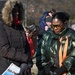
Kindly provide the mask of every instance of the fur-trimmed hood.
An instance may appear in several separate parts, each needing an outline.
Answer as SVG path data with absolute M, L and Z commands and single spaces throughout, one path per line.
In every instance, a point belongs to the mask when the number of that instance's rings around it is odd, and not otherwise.
M 12 9 L 13 9 L 15 4 L 17 3 L 15 2 L 23 4 L 19 1 L 21 0 L 7 0 L 7 1 L 4 6 L 2 10 L 2 19 L 6 25 L 10 25 L 11 27 L 13 20 L 13 19 L 12 16 L 13 18 L 12 13 Z M 22 17 L 23 20 L 24 18 L 23 19 L 24 15 L 24 11 L 23 9 L 21 14 L 23 14 Z M 23 5 L 22 4 L 22 6 L 23 6 Z

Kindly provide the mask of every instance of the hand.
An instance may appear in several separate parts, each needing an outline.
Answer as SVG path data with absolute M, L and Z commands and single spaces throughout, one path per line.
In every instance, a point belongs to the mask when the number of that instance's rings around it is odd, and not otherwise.
M 55 72 L 50 72 L 50 75 L 61 75 L 65 73 L 67 73 L 67 69 L 64 65 L 62 66 L 54 71 Z

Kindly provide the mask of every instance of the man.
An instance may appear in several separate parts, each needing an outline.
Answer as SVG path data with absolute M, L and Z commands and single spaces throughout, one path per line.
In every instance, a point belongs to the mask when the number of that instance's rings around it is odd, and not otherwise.
M 44 33 L 42 41 L 42 46 L 40 47 L 41 53 L 41 64 L 44 69 L 44 74 L 42 75 L 75 75 L 75 31 L 70 28 L 68 28 L 67 24 L 69 19 L 69 15 L 67 13 L 63 12 L 58 12 L 54 14 L 52 18 L 52 22 L 51 29 Z

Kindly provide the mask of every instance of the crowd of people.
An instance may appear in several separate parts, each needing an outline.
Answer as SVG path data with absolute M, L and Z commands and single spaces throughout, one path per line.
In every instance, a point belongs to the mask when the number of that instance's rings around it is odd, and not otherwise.
M 19 75 L 26 75 L 27 68 L 28 70 L 29 68 L 29 72 L 33 64 L 31 57 L 30 48 L 29 42 L 27 40 L 26 34 L 22 24 L 24 19 L 24 9 L 22 3 L 17 0 L 7 0 L 7 1 L 4 6 L 2 10 L 2 23 L 0 20 L 0 75 L 4 72 L 11 63 L 13 63 L 21 68 L 20 73 Z
M 31 69 L 33 65 L 33 63 L 32 59 L 35 53 L 36 53 L 35 58 L 36 56 L 36 65 L 38 69 L 38 75 L 75 75 L 75 31 L 73 25 L 71 28 L 67 26 L 69 22 L 70 16 L 68 13 L 61 11 L 62 12 L 58 12 L 54 9 L 50 9 L 52 10 L 45 12 L 42 16 L 39 21 L 39 26 L 35 25 L 24 26 L 24 13 L 25 11 L 22 3 L 18 0 L 7 0 L 2 10 L 2 20 L 0 22 L 0 75 L 8 68 L 11 63 L 13 63 L 19 67 L 20 67 L 20 72 L 17 74 L 15 75 L 31 75 Z M 37 41 L 36 48 L 35 47 L 35 41 Z

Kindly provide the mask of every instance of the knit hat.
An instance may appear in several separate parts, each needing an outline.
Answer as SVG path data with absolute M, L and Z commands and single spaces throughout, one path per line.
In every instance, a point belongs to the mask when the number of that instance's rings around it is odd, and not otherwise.
M 30 31 L 28 32 L 34 32 L 39 31 L 39 27 L 35 25 L 32 25 L 24 27 Z
M 46 22 L 51 22 L 52 20 L 52 18 L 51 17 L 47 17 L 46 20 Z

